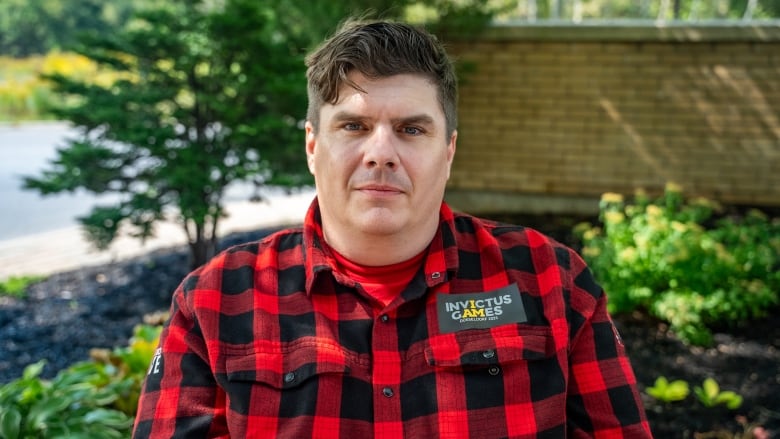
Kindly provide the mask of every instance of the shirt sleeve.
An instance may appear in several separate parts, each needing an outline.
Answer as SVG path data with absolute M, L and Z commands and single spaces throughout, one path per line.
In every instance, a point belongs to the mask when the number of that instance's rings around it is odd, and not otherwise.
M 651 433 L 637 387 L 636 379 L 625 350 L 622 340 L 607 311 L 607 298 L 600 286 L 595 283 L 589 270 L 577 256 L 572 262 L 574 267 L 580 266 L 573 284 L 571 298 L 572 315 L 578 317 L 571 319 L 570 324 L 577 326 L 573 335 L 569 358 L 570 381 L 567 403 L 569 438 L 652 438 Z
M 202 334 L 201 327 L 190 307 L 187 284 L 193 284 L 196 277 L 191 274 L 174 293 L 171 309 L 171 315 L 162 332 L 158 349 L 152 360 L 140 396 L 133 434 L 133 438 L 229 438 L 225 421 L 225 395 L 216 382 L 208 360 L 207 343 Z

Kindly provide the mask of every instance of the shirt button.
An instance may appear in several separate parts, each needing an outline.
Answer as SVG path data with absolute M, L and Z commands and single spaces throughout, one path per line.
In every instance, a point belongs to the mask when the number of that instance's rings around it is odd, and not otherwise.
M 382 392 L 384 396 L 389 398 L 394 396 L 394 391 L 389 387 L 385 387 L 382 391 Z
M 439 272 L 433 272 L 431 275 L 431 279 L 437 279 L 441 277 L 441 273 Z
M 500 368 L 497 366 L 492 366 L 488 369 L 488 373 L 492 376 L 495 376 L 499 374 L 500 372 Z
M 482 356 L 486 359 L 490 359 L 495 357 L 495 351 L 493 350 L 487 350 L 483 352 L 482 351 Z
M 283 378 L 284 382 L 289 384 L 295 380 L 295 373 L 291 372 L 289 372 L 285 374 Z
M 387 323 L 390 319 L 388 315 L 387 314 L 383 314 L 380 316 L 380 320 L 384 323 Z

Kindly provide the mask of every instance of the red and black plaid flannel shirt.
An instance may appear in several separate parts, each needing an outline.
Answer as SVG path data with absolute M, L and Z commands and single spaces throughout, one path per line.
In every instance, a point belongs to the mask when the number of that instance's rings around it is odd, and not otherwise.
M 318 205 L 315 199 L 301 229 L 283 230 L 261 240 L 233 247 L 188 276 L 174 294 L 171 315 L 142 391 L 134 434 L 136 438 L 258 437 L 281 438 L 507 438 L 646 438 L 651 436 L 635 383 L 633 371 L 605 307 L 605 297 L 578 254 L 531 229 L 497 224 L 454 213 L 443 203 L 439 230 L 431 243 L 421 270 L 400 296 L 383 310 L 354 282 L 333 271 L 334 261 L 323 240 Z M 482 293 L 489 297 L 492 290 L 514 291 L 521 312 L 502 316 L 501 305 L 515 296 L 480 301 L 461 293 Z M 465 324 L 465 330 L 446 329 L 443 320 L 452 319 L 447 325 Z

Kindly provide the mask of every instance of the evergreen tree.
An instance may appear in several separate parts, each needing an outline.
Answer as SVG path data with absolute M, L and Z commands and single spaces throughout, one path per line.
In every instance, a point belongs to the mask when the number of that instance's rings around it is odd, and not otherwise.
M 77 51 L 113 71 L 116 79 L 109 83 L 80 81 L 62 76 L 49 77 L 57 91 L 67 97 L 68 105 L 55 109 L 55 115 L 81 129 L 82 135 L 67 144 L 40 177 L 26 177 L 25 186 L 45 194 L 84 189 L 95 194 L 116 193 L 116 204 L 96 207 L 80 220 L 96 247 L 106 249 L 122 229 L 141 239 L 153 236 L 155 224 L 167 216 L 176 215 L 188 237 L 193 266 L 199 266 L 215 253 L 217 243 L 216 228 L 224 213 L 224 194 L 229 184 L 240 181 L 297 186 L 310 182 L 302 155 L 303 141 L 299 126 L 306 107 L 303 49 L 290 33 L 278 28 L 273 14 L 264 3 L 247 0 L 229 0 L 217 8 L 199 0 L 171 0 L 139 13 L 127 28 L 108 37 L 100 36 L 85 39 Z

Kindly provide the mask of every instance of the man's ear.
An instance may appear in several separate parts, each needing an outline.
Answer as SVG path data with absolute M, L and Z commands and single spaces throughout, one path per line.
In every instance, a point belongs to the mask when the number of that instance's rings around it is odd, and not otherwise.
M 316 146 L 316 138 L 315 131 L 313 125 L 310 121 L 306 121 L 305 126 L 305 147 L 307 159 L 307 164 L 310 172 L 313 176 L 315 174 L 314 167 L 314 153 Z
M 447 163 L 447 179 L 449 179 L 450 175 L 451 168 L 456 150 L 457 136 L 457 130 L 454 130 L 447 145 L 447 157 L 446 155 Z

